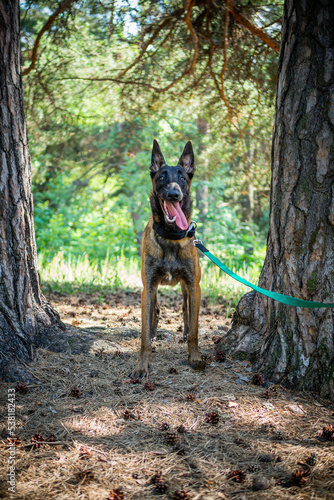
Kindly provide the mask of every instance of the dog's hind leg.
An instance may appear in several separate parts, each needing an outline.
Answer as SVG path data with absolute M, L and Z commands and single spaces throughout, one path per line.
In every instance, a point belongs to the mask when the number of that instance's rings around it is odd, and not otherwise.
M 184 343 L 187 339 L 189 330 L 189 295 L 187 287 L 183 281 L 181 283 L 181 287 L 183 298 L 183 307 L 182 305 L 183 313 L 184 326 L 183 333 L 183 339 Z

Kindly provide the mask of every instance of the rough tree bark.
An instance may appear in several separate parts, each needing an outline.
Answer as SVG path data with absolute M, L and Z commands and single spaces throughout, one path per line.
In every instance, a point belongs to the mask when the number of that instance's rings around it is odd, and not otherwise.
M 264 288 L 300 298 L 322 302 L 334 302 L 334 83 L 334 3 L 330 0 L 286 0 L 285 4 L 272 151 L 272 170 L 270 224 L 267 242 L 267 255 L 258 285 Z M 334 309 L 306 309 L 289 307 L 269 299 L 254 292 L 245 295 L 239 303 L 229 335 L 229 343 L 233 340 L 233 348 L 236 355 L 252 359 L 255 367 L 273 381 L 313 390 L 320 390 L 323 395 L 334 397 Z
M 33 207 L 30 178 L 31 167 L 23 104 L 23 96 L 21 76 L 20 57 L 19 1 L 0 0 L 0 90 L 1 94 L 0 107 L 0 277 L 0 377 L 5 380 L 21 380 L 28 377 L 20 362 L 30 362 L 33 357 L 33 347 L 47 330 L 61 326 L 58 314 L 47 303 L 41 292 L 37 263 L 33 216 Z

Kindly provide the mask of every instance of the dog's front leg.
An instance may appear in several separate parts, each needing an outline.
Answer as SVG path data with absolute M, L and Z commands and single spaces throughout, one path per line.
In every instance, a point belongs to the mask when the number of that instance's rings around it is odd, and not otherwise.
M 157 329 L 160 313 L 160 306 L 157 295 L 157 290 L 156 290 L 153 301 L 153 305 L 152 322 L 151 331 L 150 329 L 151 340 L 152 340 L 156 337 L 157 333 Z
M 183 336 L 183 342 L 187 341 L 189 329 L 189 293 L 188 288 L 183 281 L 182 283 L 181 281 L 181 287 L 183 298 L 183 308 L 182 306 L 183 312 L 183 319 L 184 323 Z
M 136 376 L 148 375 L 148 367 L 152 351 L 151 344 L 151 339 L 154 333 L 153 330 L 155 323 L 154 318 L 155 314 L 157 286 L 151 286 L 145 285 L 141 297 L 142 332 L 141 337 L 141 347 L 139 365 L 136 371 Z
M 189 308 L 188 312 L 189 318 L 188 342 L 189 362 L 192 366 L 196 366 L 201 360 L 201 358 L 198 347 L 198 323 L 200 304 L 201 292 L 200 285 L 197 283 L 193 285 L 188 287 L 188 304 Z

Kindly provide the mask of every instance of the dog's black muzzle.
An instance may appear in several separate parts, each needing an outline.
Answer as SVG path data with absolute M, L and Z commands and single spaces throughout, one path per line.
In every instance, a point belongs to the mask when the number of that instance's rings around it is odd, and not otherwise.
M 167 191 L 165 199 L 167 200 L 165 201 L 175 202 L 179 202 L 183 199 L 183 195 L 179 185 L 176 183 L 171 183 L 166 190 Z

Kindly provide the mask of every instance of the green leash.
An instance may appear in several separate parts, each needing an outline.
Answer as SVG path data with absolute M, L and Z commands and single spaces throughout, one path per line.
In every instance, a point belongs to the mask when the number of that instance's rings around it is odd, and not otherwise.
M 287 305 L 296 307 L 313 308 L 323 308 L 334 307 L 334 303 L 321 303 L 309 301 L 304 300 L 288 296 L 278 293 L 266 290 L 252 284 L 246 280 L 240 277 L 233 272 L 225 266 L 222 262 L 209 252 L 207 248 L 202 244 L 201 240 L 195 239 L 193 244 L 202 252 L 215 264 L 222 270 L 231 277 L 237 281 L 268 297 Z

